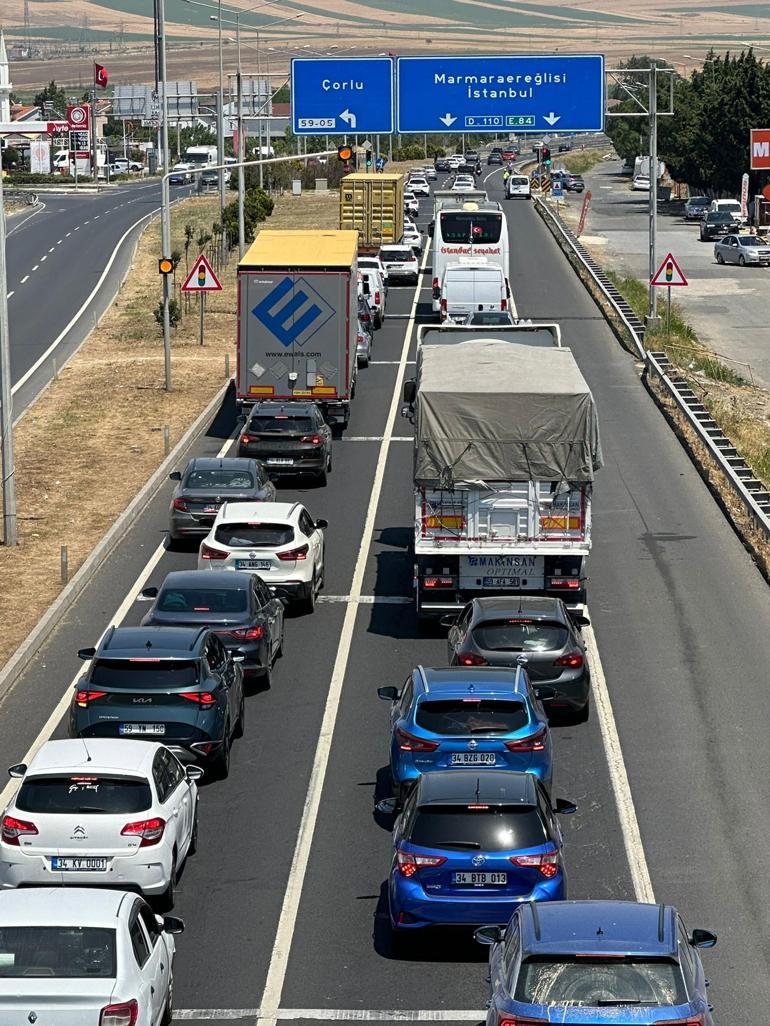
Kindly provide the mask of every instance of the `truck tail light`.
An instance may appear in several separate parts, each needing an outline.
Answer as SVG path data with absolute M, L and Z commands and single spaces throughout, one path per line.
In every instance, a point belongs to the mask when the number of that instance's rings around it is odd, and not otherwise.
M 506 298 L 502 298 L 500 307 L 501 311 L 506 311 L 507 309 L 507 300 Z
M 446 318 L 448 309 L 447 302 L 446 298 L 442 298 L 440 304 L 440 316 L 442 320 Z
M 578 590 L 580 587 L 580 580 L 576 578 L 566 578 L 559 577 L 555 578 L 550 578 L 548 584 L 549 588 L 565 590 Z
M 452 588 L 454 585 L 454 579 L 451 577 L 426 577 L 423 581 L 423 587 L 427 589 L 448 588 Z

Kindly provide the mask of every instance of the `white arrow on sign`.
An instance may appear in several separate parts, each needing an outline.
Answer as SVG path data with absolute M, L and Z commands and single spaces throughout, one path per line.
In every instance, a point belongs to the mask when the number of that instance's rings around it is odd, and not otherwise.
M 347 122 L 351 130 L 356 128 L 357 124 L 357 120 L 356 115 L 346 108 L 339 116 L 341 120 Z
M 444 116 L 438 119 L 448 127 L 450 127 L 457 119 L 456 117 L 451 115 L 448 111 Z
M 544 116 L 544 120 L 551 126 L 555 125 L 561 116 L 554 113 L 555 112 L 550 112 L 549 114 Z

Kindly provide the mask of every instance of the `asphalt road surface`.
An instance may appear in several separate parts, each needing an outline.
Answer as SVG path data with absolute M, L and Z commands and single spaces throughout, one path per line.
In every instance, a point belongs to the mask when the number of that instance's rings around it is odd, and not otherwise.
M 36 213 L 23 212 L 8 222 L 7 255 L 11 365 L 15 416 L 21 412 L 53 376 L 53 358 L 60 368 L 87 336 L 102 313 L 110 306 L 133 255 L 134 245 L 148 215 L 160 208 L 160 181 L 129 183 L 97 193 L 41 194 L 42 208 Z M 172 187 L 171 198 L 190 192 L 189 187 Z M 114 261 L 110 258 L 121 243 Z
M 372 812 L 386 784 L 388 708 L 375 697 L 378 684 L 400 684 L 415 665 L 445 662 L 445 638 L 418 634 L 411 604 L 411 427 L 399 415 L 401 378 L 413 369 L 412 310 L 419 321 L 430 318 L 429 270 L 414 303 L 414 290 L 391 288 L 386 324 L 375 338 L 373 364 L 361 373 L 349 431 L 336 444 L 328 488 L 281 486 L 280 497 L 305 501 L 313 515 L 328 518 L 326 593 L 313 615 L 287 618 L 285 655 L 274 673 L 273 688 L 248 699 L 246 734 L 234 747 L 230 778 L 202 788 L 199 849 L 184 871 L 175 908 L 188 926 L 177 947 L 175 999 L 178 1019 L 195 1023 L 357 1020 L 479 1022 L 486 998 L 486 950 L 474 946 L 466 933 L 428 933 L 407 959 L 396 959 L 390 949 L 383 892 L 391 852 L 388 828 Z M 556 727 L 555 795 L 575 799 L 579 813 L 564 822 L 571 897 L 651 898 L 677 904 L 689 926 L 713 927 L 720 945 L 704 956 L 718 1022 L 750 1026 L 767 1021 L 770 887 L 766 782 L 769 778 L 767 668 L 770 663 L 770 612 L 766 586 L 640 382 L 633 361 L 619 346 L 529 202 L 506 203 L 510 235 L 511 281 L 520 316 L 558 321 L 594 392 L 600 416 L 606 466 L 597 474 L 589 608 L 611 707 L 575 727 Z M 145 583 L 159 583 L 168 570 L 195 566 L 195 552 L 164 552 L 168 489 L 147 510 L 1 704 L 0 753 L 8 766 L 21 760 L 36 739 L 61 732 L 60 716 L 79 666 L 76 649 L 95 643 L 109 623 L 137 623 L 147 607 L 131 600 Z M 228 406 L 195 449 L 202 454 L 221 452 L 235 426 Z M 486 183 L 494 198 L 501 196 L 498 175 Z

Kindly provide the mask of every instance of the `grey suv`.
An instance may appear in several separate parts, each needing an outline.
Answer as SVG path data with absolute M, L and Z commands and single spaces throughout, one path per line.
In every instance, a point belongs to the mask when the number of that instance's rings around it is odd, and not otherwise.
M 283 403 L 266 401 L 258 403 L 253 407 L 240 437 L 239 452 L 241 456 L 258 457 L 265 465 L 271 475 L 298 474 L 314 476 L 324 485 L 332 466 L 332 432 L 316 404 L 296 402 Z
M 170 479 L 178 483 L 172 495 L 169 513 L 169 547 L 173 547 L 184 539 L 192 537 L 200 538 L 207 535 L 223 501 L 274 501 L 276 494 L 275 486 L 269 479 L 265 469 L 256 459 L 226 458 L 193 458 L 183 472 L 175 471 L 170 474 Z

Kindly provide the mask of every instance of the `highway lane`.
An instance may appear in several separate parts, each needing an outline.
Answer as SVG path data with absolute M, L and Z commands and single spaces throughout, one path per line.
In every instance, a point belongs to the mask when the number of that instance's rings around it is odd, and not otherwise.
M 766 999 L 762 924 L 756 921 L 767 905 L 767 878 L 751 867 L 755 849 L 766 860 L 766 825 L 757 819 L 756 799 L 767 768 L 759 736 L 767 718 L 759 668 L 766 665 L 766 588 L 636 378 L 632 362 L 620 349 L 529 205 L 509 203 L 513 288 L 521 315 L 559 320 L 596 394 L 608 464 L 597 478 L 595 536 L 589 599 L 657 896 L 677 902 L 691 924 L 716 927 L 721 946 L 706 956 L 716 1004 L 738 1026 L 760 1020 Z M 221 1009 L 256 1010 L 267 985 L 297 1020 L 325 1008 L 331 1021 L 343 1010 L 424 1009 L 462 1022 L 479 1018 L 485 996 L 483 954 L 461 937 L 426 936 L 424 948 L 405 961 L 392 958 L 383 926 L 381 888 L 389 865 L 390 836 L 371 814 L 387 757 L 387 708 L 375 698 L 378 683 L 400 683 L 414 664 L 444 661 L 442 636 L 418 637 L 408 604 L 358 603 L 348 659 L 340 666 L 338 652 L 348 606 L 343 601 L 325 601 L 313 615 L 288 621 L 286 652 L 270 692 L 250 697 L 246 738 L 236 744 L 230 780 L 203 788 L 200 851 L 184 873 L 176 910 L 188 921 L 177 960 L 177 1008 L 209 1011 L 199 1022 L 232 1021 Z M 374 366 L 362 372 L 348 439 L 335 443 L 335 468 L 327 489 L 283 488 L 329 519 L 327 599 L 349 595 L 401 352 L 412 290 L 393 290 L 388 311 L 398 313 L 376 337 Z M 1 706 L 0 752 L 8 765 L 19 760 L 77 669 L 76 648 L 94 641 L 163 536 L 165 510 L 162 496 L 148 510 Z M 557 729 L 556 791 L 579 802 L 579 814 L 566 822 L 571 895 L 632 897 L 631 883 L 596 718 L 584 725 Z M 390 444 L 359 590 L 365 598 L 408 598 L 411 590 L 410 444 L 395 440 Z M 272 948 L 335 663 L 344 674 L 339 714 L 329 739 L 328 765 L 291 947 Z M 150 579 L 155 584 L 171 568 L 195 565 L 193 553 L 166 553 Z M 738 679 L 753 704 L 749 715 L 730 714 L 731 682 Z M 199 451 L 217 452 L 232 423 L 225 414 Z M 391 423 L 396 440 L 409 434 L 400 418 Z M 427 316 L 429 294 L 423 290 L 417 316 Z M 145 607 L 133 606 L 125 622 L 137 622 Z M 752 759 L 751 779 L 741 770 L 747 755 Z

